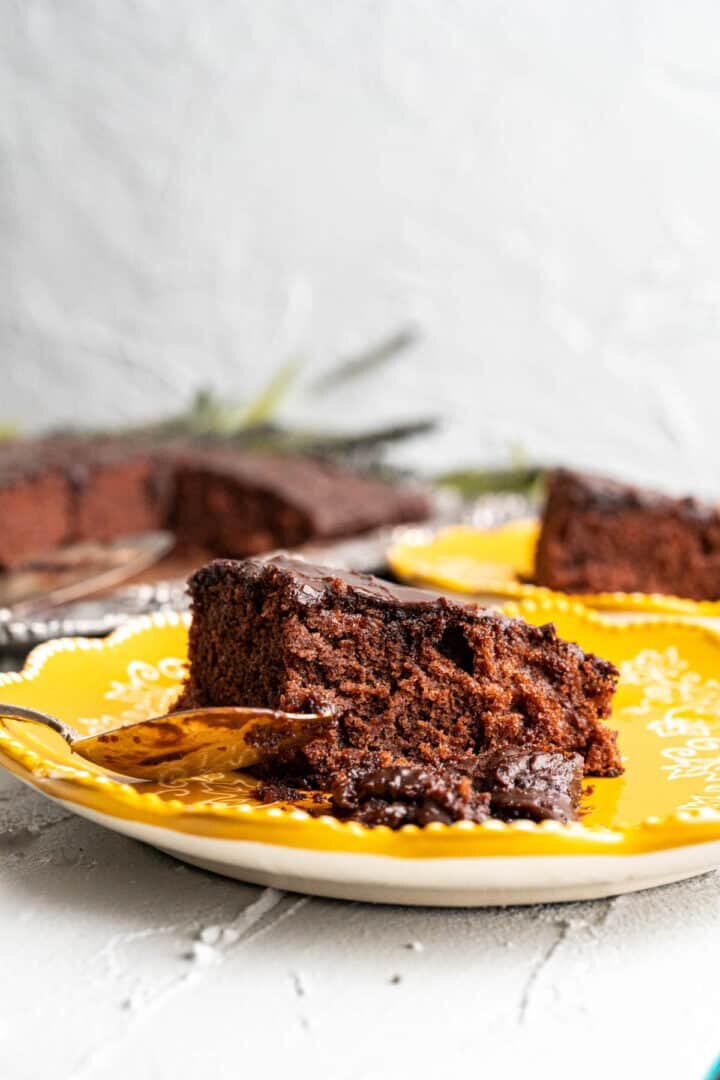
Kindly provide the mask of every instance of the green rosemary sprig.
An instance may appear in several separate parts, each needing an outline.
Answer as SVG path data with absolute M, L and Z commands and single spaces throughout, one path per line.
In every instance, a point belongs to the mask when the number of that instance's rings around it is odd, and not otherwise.
M 271 377 L 266 385 L 259 394 L 247 407 L 241 415 L 241 424 L 247 427 L 266 423 L 272 420 L 286 395 L 298 376 L 301 366 L 301 361 L 299 357 L 290 357 Z
M 451 487 L 465 498 L 474 498 L 485 494 L 502 493 L 516 493 L 526 495 L 530 498 L 540 498 L 545 470 L 536 466 L 512 467 L 488 469 L 470 468 L 443 473 L 432 478 L 438 486 Z
M 413 326 L 407 326 L 388 337 L 352 356 L 342 359 L 330 370 L 316 378 L 311 385 L 311 389 L 316 392 L 326 392 L 335 389 L 345 383 L 375 372 L 417 341 L 419 336 L 418 331 Z

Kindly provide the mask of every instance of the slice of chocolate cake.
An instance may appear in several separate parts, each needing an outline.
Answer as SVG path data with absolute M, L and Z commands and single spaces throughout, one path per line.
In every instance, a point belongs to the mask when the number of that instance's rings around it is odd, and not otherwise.
M 426 497 L 317 459 L 215 447 L 194 447 L 178 452 L 174 462 L 176 488 L 170 524 L 184 545 L 234 557 L 257 554 L 280 547 L 287 548 L 309 541 L 354 535 L 382 525 L 422 520 L 429 514 Z
M 328 736 L 306 745 L 292 761 L 276 763 L 293 779 L 328 790 L 346 770 L 371 765 L 373 769 L 408 765 L 444 771 L 440 780 L 454 784 L 444 803 L 463 800 L 473 817 L 491 800 L 468 800 L 469 792 L 457 787 L 457 775 L 488 776 L 488 769 L 495 769 L 491 789 L 538 791 L 548 786 L 536 768 L 538 783 L 511 783 L 512 764 L 502 766 L 488 755 L 538 751 L 581 755 L 587 773 L 608 777 L 622 771 L 615 733 L 605 725 L 618 675 L 614 666 L 558 638 L 553 625 L 538 627 L 488 610 L 458 604 L 422 591 L 396 586 L 369 576 L 341 573 L 280 556 L 269 561 L 214 561 L 197 572 L 188 583 L 194 612 L 189 645 L 190 671 L 179 706 L 249 704 L 276 707 L 295 712 L 332 711 L 338 720 Z M 435 775 L 419 777 L 410 777 L 421 793 L 404 802 L 439 798 Z M 571 769 L 564 787 L 572 800 Z M 368 780 L 382 789 L 387 776 Z M 481 779 L 472 788 L 480 792 L 489 784 Z
M 699 600 L 720 598 L 720 511 L 690 498 L 677 499 L 593 475 L 558 470 L 550 474 L 547 497 L 536 553 L 535 579 L 537 584 L 571 593 L 626 592 L 663 593 Z
M 426 519 L 430 511 L 426 496 L 317 459 L 251 452 L 227 445 L 189 442 L 161 444 L 127 438 L 93 438 L 58 436 L 0 444 L 0 570 L 10 568 L 62 544 L 83 540 L 105 540 L 161 528 L 173 529 L 184 549 L 222 555 L 248 555 L 316 540 L 355 535 L 379 526 Z

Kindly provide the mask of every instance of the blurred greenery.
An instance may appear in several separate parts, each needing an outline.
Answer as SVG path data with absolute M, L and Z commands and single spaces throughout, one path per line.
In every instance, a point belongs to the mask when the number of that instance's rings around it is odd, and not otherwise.
M 539 467 L 517 467 L 511 466 L 504 468 L 467 468 L 438 474 L 433 477 L 433 481 L 440 486 L 452 488 L 466 498 L 474 498 L 482 495 L 496 493 L 513 493 L 524 494 L 531 498 L 540 497 L 545 472 Z
M 301 361 L 299 357 L 291 357 L 275 372 L 257 397 L 246 408 L 240 420 L 245 427 L 251 427 L 270 422 L 280 406 L 287 393 L 295 381 L 301 367 Z
M 336 388 L 347 382 L 377 371 L 418 340 L 418 332 L 412 325 L 401 329 L 392 335 L 352 356 L 340 360 L 330 370 L 313 381 L 311 389 L 322 393 Z
M 526 450 L 520 440 L 514 439 L 507 446 L 509 465 L 505 467 L 469 467 L 439 474 L 434 477 L 434 482 L 440 486 L 452 488 L 464 497 L 471 499 L 487 494 L 500 493 L 514 493 L 526 495 L 530 499 L 540 499 L 543 493 L 544 479 L 544 469 L 529 462 Z

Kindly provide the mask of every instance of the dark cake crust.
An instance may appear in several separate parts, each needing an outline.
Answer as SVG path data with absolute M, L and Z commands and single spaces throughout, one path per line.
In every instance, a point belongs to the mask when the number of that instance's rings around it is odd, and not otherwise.
M 400 763 L 380 765 L 372 761 L 361 765 L 352 765 L 338 772 L 330 788 L 331 807 L 336 816 L 357 821 L 367 825 L 386 825 L 394 829 L 406 824 L 426 825 L 435 822 L 447 824 L 458 820 L 485 821 L 490 815 L 490 794 L 476 790 L 471 777 L 446 769 Z
M 474 770 L 474 783 L 478 789 L 490 793 L 492 815 L 505 819 L 526 818 L 537 821 L 549 818 L 564 822 L 573 820 L 577 815 L 577 809 L 582 792 L 583 760 L 579 754 L 544 750 L 536 751 L 515 750 L 481 756 Z
M 536 552 L 535 581 L 540 585 L 571 593 L 624 592 L 664 593 L 695 599 L 720 599 L 720 511 L 690 498 L 677 499 L 600 477 L 559 469 L 550 474 L 547 498 Z
M 622 770 L 614 732 L 604 724 L 618 677 L 614 666 L 558 638 L 553 626 L 536 627 L 489 610 L 466 606 L 364 575 L 345 574 L 282 557 L 270 560 L 216 561 L 196 572 L 189 584 L 194 609 L 190 639 L 190 673 L 179 706 L 250 703 L 300 712 L 330 709 L 338 719 L 328 736 L 306 745 L 292 760 L 276 762 L 277 770 L 327 791 L 342 773 L 370 755 L 384 755 L 382 765 L 406 764 L 432 770 L 447 768 L 466 775 L 480 757 L 511 750 L 580 754 L 588 773 L 614 776 Z M 519 787 L 498 770 L 493 787 L 511 792 Z M 537 768 L 537 792 L 543 787 L 542 769 Z
M 522 818 L 538 821 L 551 819 L 566 823 L 576 819 L 582 789 L 583 761 L 580 755 L 544 751 L 509 750 L 470 757 L 451 766 L 432 767 L 412 765 L 407 762 L 380 763 L 377 755 L 366 755 L 342 768 L 334 779 L 330 791 L 333 813 L 370 825 L 383 824 L 394 828 L 411 823 L 422 825 L 435 821 L 446 823 L 459 820 L 483 821 L 491 816 L 506 820 Z

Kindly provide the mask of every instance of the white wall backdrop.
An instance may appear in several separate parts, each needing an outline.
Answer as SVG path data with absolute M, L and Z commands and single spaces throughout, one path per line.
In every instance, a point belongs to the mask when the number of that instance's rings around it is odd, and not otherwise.
M 327 397 L 320 408 L 323 423 L 354 426 L 436 412 L 446 420 L 440 436 L 402 451 L 403 460 L 448 465 L 474 458 L 502 461 L 509 441 L 520 440 L 532 457 L 569 459 L 680 487 L 720 492 L 719 394 L 720 288 L 720 7 L 716 2 L 492 0 L 126 0 L 0 0 L 0 365 L 0 420 L 18 420 L 28 429 L 68 420 L 107 423 L 178 409 L 197 386 L 211 384 L 234 398 L 255 389 L 290 351 L 309 356 L 315 369 L 411 320 L 421 328 L 423 341 L 386 375 Z M 314 411 L 309 398 L 298 393 L 287 410 L 301 419 Z

